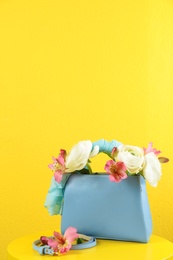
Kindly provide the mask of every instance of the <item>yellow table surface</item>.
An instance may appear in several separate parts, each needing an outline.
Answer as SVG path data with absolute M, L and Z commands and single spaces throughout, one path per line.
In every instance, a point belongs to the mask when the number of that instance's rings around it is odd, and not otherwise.
M 151 236 L 150 241 L 146 244 L 130 242 L 125 242 L 105 240 L 97 240 L 97 245 L 92 248 L 80 250 L 70 250 L 67 254 L 60 256 L 53 256 L 41 255 L 36 251 L 32 249 L 32 244 L 35 240 L 39 239 L 41 235 L 50 236 L 53 234 L 49 230 L 48 232 L 36 233 L 25 236 L 17 239 L 10 243 L 7 250 L 8 252 L 8 260 L 26 260 L 30 259 L 39 260 L 46 260 L 50 259 L 52 260 L 56 258 L 67 260 L 71 259 L 78 260 L 90 259 L 88 260 L 97 259 L 106 259 L 110 260 L 113 259 L 124 260 L 122 259 L 131 260 L 148 260 L 153 259 L 151 260 L 169 259 L 173 254 L 173 243 L 161 237 L 154 235 Z

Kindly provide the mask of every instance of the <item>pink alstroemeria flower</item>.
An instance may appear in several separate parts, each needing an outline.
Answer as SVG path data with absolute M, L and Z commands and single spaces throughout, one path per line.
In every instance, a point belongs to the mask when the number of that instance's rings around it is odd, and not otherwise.
M 153 143 L 151 142 L 149 143 L 147 148 L 143 148 L 144 152 L 144 154 L 147 154 L 152 152 L 156 155 L 160 154 L 162 152 L 158 150 L 155 150 L 157 149 L 152 147 L 153 145 Z
M 129 176 L 126 173 L 126 167 L 124 163 L 120 161 L 116 162 L 112 160 L 108 160 L 104 168 L 109 175 L 109 177 L 110 181 L 114 182 L 118 182 L 117 183 L 123 180 L 124 179 L 125 179 Z
M 45 245 L 49 245 L 54 251 L 55 254 L 63 254 L 69 251 L 72 246 L 72 242 L 79 236 L 77 233 L 77 229 L 72 227 L 70 227 L 65 231 L 64 235 L 62 235 L 59 233 L 55 231 L 54 232 L 54 238 L 50 238 L 43 236 L 40 238 L 41 242 Z
M 115 158 L 117 156 L 118 152 L 118 148 L 116 147 L 115 146 L 112 150 L 111 155 L 112 158 Z
M 66 169 L 65 167 L 66 151 L 62 149 L 61 148 L 59 156 L 57 158 L 53 157 L 52 160 L 53 158 L 53 164 L 49 164 L 49 168 L 54 171 L 54 177 L 57 182 L 60 183 L 62 179 L 62 176 Z

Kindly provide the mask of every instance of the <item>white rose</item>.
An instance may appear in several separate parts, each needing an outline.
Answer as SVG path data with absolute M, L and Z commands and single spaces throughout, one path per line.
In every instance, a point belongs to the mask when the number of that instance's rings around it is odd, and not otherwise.
M 67 168 L 66 172 L 74 172 L 74 171 L 83 169 L 86 165 L 88 161 L 89 158 L 95 156 L 98 152 L 99 150 L 97 146 L 94 147 L 93 152 L 92 149 L 92 142 L 90 141 L 80 141 L 80 142 L 73 146 L 71 150 L 67 156 L 66 159 L 65 167 Z
M 92 158 L 96 156 L 99 152 L 99 146 L 97 145 L 95 145 L 92 151 L 93 152 L 90 152 L 89 158 Z
M 162 174 L 161 171 L 161 165 L 159 161 L 157 156 L 152 152 L 151 153 L 147 153 L 145 156 L 145 165 L 143 170 L 143 174 L 145 178 L 152 186 L 156 187 L 158 182 L 160 179 Z
M 127 170 L 130 174 L 136 174 L 140 172 L 143 168 L 144 164 L 144 154 L 143 149 L 140 148 L 136 146 L 125 145 L 121 145 L 118 147 L 118 151 L 117 160 L 120 161 L 124 162 L 126 166 Z

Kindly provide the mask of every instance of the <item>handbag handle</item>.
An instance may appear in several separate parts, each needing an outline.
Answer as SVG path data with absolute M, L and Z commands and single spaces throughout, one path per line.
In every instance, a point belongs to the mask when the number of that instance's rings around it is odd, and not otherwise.
M 79 234 L 79 238 L 81 238 L 87 241 L 85 242 L 80 244 L 72 245 L 72 248 L 70 249 L 75 250 L 79 250 L 93 247 L 95 246 L 97 242 L 96 243 L 96 238 L 88 236 L 81 234 Z
M 96 145 L 99 146 L 99 153 L 102 152 L 108 154 L 108 155 L 111 154 L 113 148 L 116 147 L 117 147 L 123 143 L 120 142 L 115 140 L 109 141 L 107 141 L 103 139 L 96 141 L 92 143 L 92 145 L 93 149 Z

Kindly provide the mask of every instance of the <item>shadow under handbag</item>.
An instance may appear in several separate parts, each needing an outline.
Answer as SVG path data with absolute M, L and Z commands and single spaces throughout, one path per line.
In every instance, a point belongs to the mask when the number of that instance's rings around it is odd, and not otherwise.
M 146 184 L 144 178 L 141 176 L 130 177 L 119 183 L 110 182 L 108 176 L 104 174 L 96 174 L 92 175 L 88 174 L 74 174 L 69 177 L 65 187 L 64 198 L 64 202 L 62 214 L 62 220 L 61 225 L 62 233 L 70 226 L 76 227 L 79 233 L 81 233 L 103 239 L 108 239 L 128 241 L 148 242 L 152 231 L 152 224 L 150 211 L 146 189 Z
M 148 199 L 146 188 L 146 179 L 152 186 L 156 186 L 161 176 L 161 168 L 160 163 L 170 161 L 166 158 L 162 157 L 157 157 L 160 152 L 153 148 L 151 143 L 145 148 L 121 144 L 120 142 L 114 140 L 110 142 L 103 139 L 93 143 L 90 141 L 82 141 L 75 145 L 68 154 L 62 148 L 58 157 L 53 159 L 53 164 L 48 166 L 54 171 L 54 176 L 46 199 L 45 206 L 48 210 L 50 215 L 61 214 L 61 232 L 64 233 L 67 228 L 71 226 L 76 228 L 78 232 L 90 236 L 102 239 L 108 239 L 126 241 L 132 241 L 146 243 L 149 241 L 152 230 L 152 221 Z M 91 158 L 101 152 L 106 154 L 112 159 L 107 161 L 104 168 L 107 173 L 101 173 L 89 174 L 91 170 L 88 164 Z

